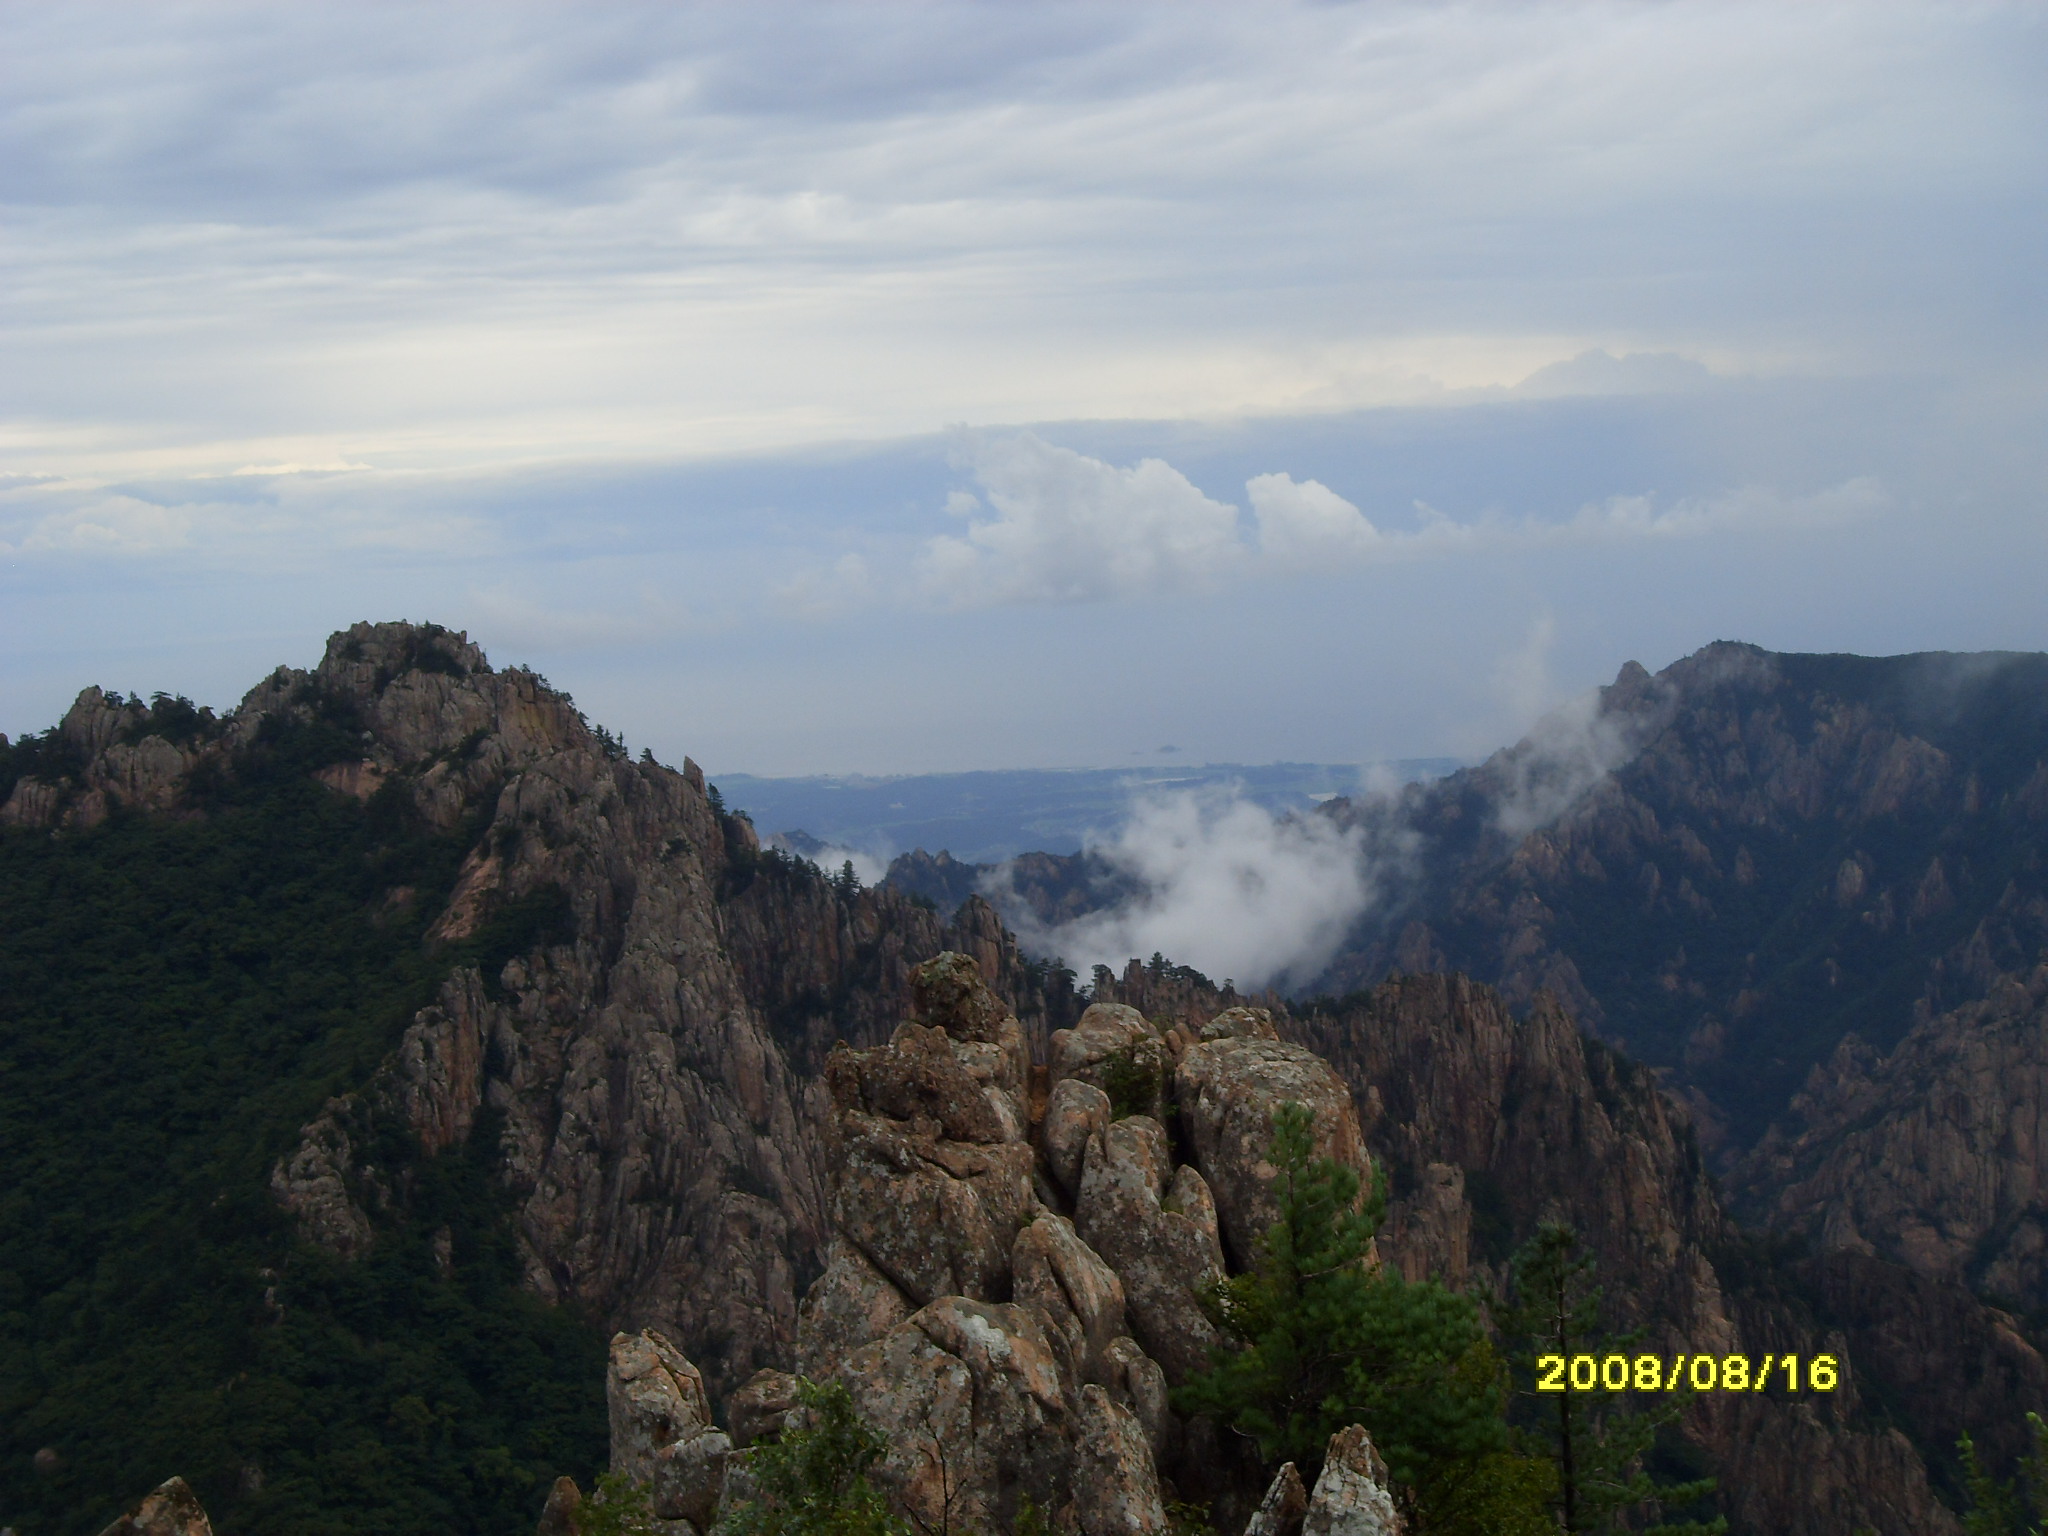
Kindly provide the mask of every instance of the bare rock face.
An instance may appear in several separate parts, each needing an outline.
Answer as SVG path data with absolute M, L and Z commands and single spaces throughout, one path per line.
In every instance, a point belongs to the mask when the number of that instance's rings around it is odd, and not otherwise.
M 1199 1031 L 1199 1040 L 1203 1042 L 1225 1039 L 1253 1039 L 1280 1040 L 1270 1009 L 1260 1007 L 1238 1006 L 1223 1010 L 1202 1024 Z
M 1077 1190 L 1089 1139 L 1106 1133 L 1112 1121 L 1112 1109 L 1107 1095 L 1097 1086 L 1077 1077 L 1066 1077 L 1055 1084 L 1049 1094 L 1040 1137 L 1048 1167 L 1060 1188 L 1070 1196 Z
M 1078 1237 L 1070 1220 L 1043 1210 L 1030 1223 L 1019 1230 L 1011 1252 L 1012 1288 L 1015 1301 L 1037 1306 L 1055 1330 L 1064 1337 L 1074 1373 L 1082 1382 L 1105 1383 L 1116 1373 L 1109 1351 L 1126 1334 L 1123 1284 L 1114 1270 Z
M 1364 1427 L 1353 1425 L 1333 1435 L 1303 1520 L 1302 1536 L 1401 1536 L 1406 1527 L 1393 1502 L 1387 1470 Z
M 799 1378 L 784 1372 L 764 1370 L 756 1373 L 729 1401 L 728 1410 L 731 1436 L 736 1447 L 743 1448 L 762 1442 L 779 1439 L 791 1421 L 790 1416 L 800 1408 Z
M 834 1211 L 836 1229 L 917 1306 L 946 1294 L 997 1300 L 1006 1287 L 1010 1245 L 1036 1203 L 1031 1180 L 1033 1151 L 993 1109 L 985 1092 L 954 1056 L 952 1042 L 941 1032 L 906 1023 L 890 1045 L 866 1052 L 835 1052 L 826 1077 L 839 1110 L 840 1160 Z M 866 1110 L 868 1104 L 907 1111 L 903 1118 Z M 920 1097 L 910 1085 L 938 1085 Z
M 1371 1172 L 1358 1117 L 1347 1084 L 1328 1063 L 1305 1047 L 1235 1030 L 1253 1028 L 1255 1010 L 1239 1009 L 1218 1017 L 1226 1029 L 1184 1052 L 1173 1075 L 1176 1101 L 1199 1168 L 1215 1197 L 1224 1243 L 1240 1269 L 1255 1263 L 1260 1239 L 1278 1218 L 1278 1208 L 1269 1189 L 1276 1170 L 1265 1160 L 1273 1136 L 1273 1114 L 1286 1102 L 1304 1103 L 1314 1118 L 1316 1155 L 1335 1159 L 1358 1172 L 1362 1189 L 1369 1188 Z
M 1220 1338 L 1197 1300 L 1202 1288 L 1224 1275 L 1223 1257 L 1214 1228 L 1165 1204 L 1171 1181 L 1192 1196 L 1201 1178 L 1191 1167 L 1173 1173 L 1164 1129 L 1149 1117 L 1132 1115 L 1089 1141 L 1076 1204 L 1075 1227 L 1081 1238 L 1113 1268 L 1123 1283 L 1126 1310 L 1135 1337 L 1175 1384 L 1206 1365 Z
M 557 1478 L 550 1491 L 537 1526 L 536 1536 L 578 1536 L 578 1514 L 583 1502 L 581 1491 L 572 1478 L 564 1476 Z
M 617 1334 L 612 1341 L 607 1383 L 612 1471 L 651 1488 L 654 1513 L 663 1520 L 686 1520 L 703 1531 L 715 1521 L 725 1465 L 733 1447 L 728 1436 L 714 1425 L 701 1373 L 669 1340 L 651 1329 L 634 1334 Z
M 884 1434 L 890 1447 L 875 1477 L 924 1529 L 1004 1529 L 1014 1523 L 1019 1497 L 1028 1495 L 1058 1523 L 1076 1527 L 1087 1536 L 1140 1536 L 1166 1527 L 1148 1442 L 1137 1418 L 1097 1385 L 1074 1388 L 1036 1308 L 943 1297 L 891 1333 L 847 1358 L 838 1371 L 864 1417 Z
M 804 1295 L 799 1311 L 797 1335 L 797 1361 L 802 1372 L 818 1380 L 831 1373 L 842 1356 L 886 1335 L 915 1310 L 902 1291 L 844 1236 L 832 1238 L 825 1271 Z
M 1817 1069 L 1793 1107 L 1797 1118 L 1774 1130 L 1739 1171 L 1739 1185 L 1782 1227 L 1812 1237 L 1821 1248 L 1880 1254 L 1929 1277 L 1970 1281 L 1992 1293 L 2037 1303 L 2048 1295 L 2048 1138 L 2040 1130 L 2048 1120 L 2048 965 L 2027 975 L 2004 978 L 1985 999 L 1918 1024 L 1886 1059 L 1873 1062 L 1846 1040 L 1827 1070 Z
M 1291 1461 L 1283 1464 L 1245 1529 L 1244 1536 L 1300 1536 L 1309 1503 L 1309 1495 L 1302 1482 L 1295 1464 Z
M 1090 1006 L 1072 1029 L 1055 1032 L 1051 1040 L 1050 1077 L 1055 1084 L 1066 1078 L 1079 1076 L 1086 1081 L 1096 1081 L 1090 1074 L 1098 1070 L 1101 1063 L 1115 1052 L 1155 1037 L 1151 1028 L 1139 1011 L 1122 1004 L 1096 1003 Z
M 116 1520 L 103 1531 L 101 1536 L 212 1536 L 212 1528 L 206 1512 L 189 1486 L 179 1477 L 173 1477 L 145 1496 L 133 1510 Z

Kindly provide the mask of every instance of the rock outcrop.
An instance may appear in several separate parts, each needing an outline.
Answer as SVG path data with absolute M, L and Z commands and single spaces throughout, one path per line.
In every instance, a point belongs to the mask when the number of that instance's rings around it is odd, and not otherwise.
M 704 1365 L 711 1396 L 722 1399 L 760 1368 L 787 1366 L 797 1356 L 796 1298 L 830 1261 L 832 1101 L 820 1069 L 836 1040 L 873 1044 L 905 1017 L 955 1007 L 940 976 L 921 1000 L 909 981 L 917 964 L 950 949 L 1040 1011 L 963 1025 L 964 1053 L 918 1058 L 907 1042 L 895 1095 L 958 1093 L 942 1141 L 970 1186 L 1008 1183 L 1010 1216 L 947 1261 L 1001 1272 L 1030 1187 L 1030 1167 L 981 1168 L 1022 1125 L 1032 1051 L 1063 1018 L 985 903 L 968 902 L 948 925 L 897 892 L 841 890 L 808 865 L 762 852 L 748 822 L 721 812 L 699 769 L 632 761 L 534 673 L 494 670 L 462 635 L 410 625 L 359 625 L 333 638 L 318 669 L 273 673 L 226 719 L 179 748 L 191 761 L 179 782 L 233 773 L 289 733 L 348 733 L 356 753 L 319 771 L 332 793 L 400 795 L 428 825 L 472 841 L 430 938 L 452 954 L 485 953 L 453 974 L 373 1081 L 329 1104 L 275 1171 L 272 1188 L 308 1238 L 347 1258 L 364 1253 L 406 1190 L 362 1158 L 377 1126 L 397 1120 L 428 1153 L 464 1143 L 488 1110 L 503 1182 L 513 1194 L 528 1285 L 544 1297 L 581 1304 L 617 1328 L 656 1327 Z M 131 707 L 83 697 L 68 729 L 104 757 L 134 725 Z M 53 791 L 62 810 L 114 771 L 111 760 Z M 864 1158 L 912 1155 L 894 1143 L 863 1148 Z M 907 1247 L 895 1256 L 907 1279 L 919 1261 Z M 932 1270 L 930 1295 L 958 1287 Z M 204 801 L 186 799 L 178 813 L 204 814 Z
M 904 1022 L 885 1046 L 834 1052 L 825 1067 L 836 1113 L 835 1240 L 828 1268 L 804 1299 L 800 1329 L 807 1373 L 834 1375 L 890 1444 L 877 1479 L 925 1529 L 1005 1528 L 1025 1497 L 1085 1536 L 1136 1536 L 1165 1528 L 1155 1451 L 1172 1442 L 1162 1375 L 1123 1330 L 1126 1291 L 1119 1273 L 1035 1193 L 1026 1090 L 1030 1064 L 1021 1029 L 966 956 L 945 953 L 919 968 L 912 981 L 920 1022 Z
M 1245 1528 L 1244 1536 L 1299 1536 L 1308 1507 L 1308 1495 L 1293 1461 L 1283 1464 Z
M 102 1536 L 213 1536 L 210 1521 L 198 1498 L 181 1477 L 173 1477 L 144 1497 L 135 1508 L 117 1519 L 102 1532 Z
M 660 1521 L 687 1522 L 699 1532 L 708 1530 L 716 1518 L 732 1441 L 715 1423 L 701 1373 L 666 1337 L 650 1329 L 633 1334 L 620 1333 L 612 1340 L 607 1378 L 611 1470 L 650 1490 L 653 1513 Z
M 1965 1281 L 1984 1293 L 2036 1307 L 2048 1301 L 2048 1057 L 2048 964 L 2027 975 L 2003 978 L 1986 998 L 1918 1024 L 1889 1056 L 1876 1061 L 1853 1040 L 1844 1041 L 1825 1068 L 1816 1068 L 1786 1121 L 1772 1132 L 1739 1170 L 1736 1188 L 1776 1226 L 1806 1236 L 1822 1249 L 1882 1255 L 1930 1278 Z
M 1323 1467 L 1308 1501 L 1301 1536 L 1403 1536 L 1406 1526 L 1394 1504 L 1387 1470 L 1366 1429 L 1355 1424 L 1337 1432 L 1328 1443 Z

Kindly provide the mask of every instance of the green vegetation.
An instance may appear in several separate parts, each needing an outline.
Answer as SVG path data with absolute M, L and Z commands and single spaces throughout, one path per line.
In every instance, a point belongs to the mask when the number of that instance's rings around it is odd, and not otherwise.
M 607 1472 L 599 1476 L 592 1496 L 578 1507 L 575 1517 L 577 1536 L 654 1536 L 656 1528 L 651 1495 L 647 1487 L 635 1483 L 623 1473 Z
M 399 1126 L 358 1126 L 395 1198 L 369 1257 L 351 1266 L 297 1244 L 266 1190 L 271 1166 L 326 1098 L 363 1082 L 455 963 L 484 961 L 485 975 L 562 921 L 560 893 L 544 893 L 495 920 L 459 951 L 430 952 L 422 938 L 478 828 L 445 837 L 420 824 L 395 787 L 362 805 L 313 783 L 310 770 L 359 751 L 359 724 L 319 699 L 319 719 L 264 736 L 194 788 L 203 815 L 186 819 L 118 815 L 91 831 L 0 831 L 0 1343 L 0 1520 L 29 1536 L 97 1533 L 123 1504 L 175 1472 L 194 1484 L 224 1536 L 397 1536 L 529 1529 L 552 1476 L 590 1472 L 604 1459 L 603 1342 L 584 1320 L 540 1305 L 522 1289 L 505 1198 L 490 1175 L 495 1127 L 480 1123 L 470 1146 L 427 1160 Z M 0 782 L 73 771 L 53 734 L 0 750 Z M 206 731 L 185 701 L 157 700 L 148 729 Z M 56 1451 L 54 1471 L 32 1471 L 35 1452 Z
M 1102 1087 L 1110 1102 L 1113 1119 L 1123 1119 L 1135 1115 L 1164 1116 L 1173 1106 L 1163 1104 L 1166 1061 L 1163 1045 L 1157 1040 L 1137 1040 L 1110 1052 L 1101 1063 Z
M 868 1470 L 887 1450 L 885 1439 L 859 1418 L 846 1387 L 838 1382 L 821 1385 L 800 1378 L 800 1405 L 807 1423 L 784 1433 L 779 1439 L 743 1451 L 756 1496 L 721 1514 L 715 1536 L 909 1536 L 909 1528 L 890 1512 L 886 1499 L 868 1480 Z M 1027 1519 L 1020 1510 L 1019 1531 L 1022 1536 Z
M 1973 1439 L 1966 1433 L 1958 1441 L 1970 1506 L 1963 1523 L 1966 1536 L 2041 1536 L 2048 1527 L 2048 1423 L 2035 1413 L 2026 1415 L 2032 1443 L 2030 1453 L 2021 1461 L 2021 1477 L 2027 1495 L 2023 1504 L 2020 1488 L 2013 1480 L 1997 1481 L 1981 1464 Z
M 1627 1354 L 1640 1338 L 1600 1333 L 1600 1288 L 1595 1284 L 1593 1258 L 1579 1249 L 1576 1233 L 1560 1223 L 1547 1223 L 1517 1253 L 1512 1264 L 1513 1300 L 1497 1314 L 1518 1375 L 1528 1379 L 1527 1400 L 1537 1406 L 1538 1427 L 1531 1436 L 1553 1465 L 1557 1528 L 1569 1535 L 1645 1528 L 1646 1536 L 1713 1536 L 1727 1528 L 1725 1519 L 1638 1527 L 1623 1520 L 1650 1507 L 1682 1509 L 1711 1495 L 1715 1480 L 1659 1481 L 1644 1465 L 1662 1430 L 1674 1424 L 1687 1400 L 1681 1396 L 1659 1397 L 1649 1410 L 1632 1410 L 1626 1393 L 1603 1390 L 1535 1392 L 1540 1357 Z
M 1432 1281 L 1411 1284 L 1389 1268 L 1371 1269 L 1365 1259 L 1386 1204 L 1383 1185 L 1361 1202 L 1358 1176 L 1336 1160 L 1313 1156 L 1313 1119 L 1305 1106 L 1289 1103 L 1276 1112 L 1271 1152 L 1280 1217 L 1265 1236 L 1257 1268 L 1220 1284 L 1213 1296 L 1214 1316 L 1232 1343 L 1174 1394 L 1181 1412 L 1204 1414 L 1250 1438 L 1269 1469 L 1291 1459 L 1312 1482 L 1332 1433 L 1355 1422 L 1371 1432 L 1417 1533 L 1539 1533 L 1548 1529 L 1543 1468 L 1509 1449 L 1501 1362 L 1487 1339 L 1475 1303 Z

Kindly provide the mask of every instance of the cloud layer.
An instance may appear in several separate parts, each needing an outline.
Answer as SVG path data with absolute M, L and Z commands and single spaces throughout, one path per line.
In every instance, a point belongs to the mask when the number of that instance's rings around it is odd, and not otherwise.
M 1307 980 L 1323 967 L 1374 894 L 1359 842 L 1319 818 L 1283 818 L 1229 794 L 1180 793 L 1139 798 L 1118 833 L 1091 848 L 1142 893 L 1129 901 L 1058 926 L 1036 923 L 1020 901 L 1002 903 L 1027 951 L 1061 958 L 1084 974 L 1097 963 L 1120 970 L 1127 958 L 1162 954 L 1248 988 Z M 994 894 L 1001 900 L 1000 869 Z
M 1562 519 L 1487 513 L 1460 521 L 1419 503 L 1417 526 L 1383 532 L 1355 505 L 1321 482 L 1278 472 L 1254 475 L 1245 484 L 1251 527 L 1244 530 L 1239 507 L 1210 498 L 1173 465 L 1154 457 L 1123 468 L 1026 433 L 972 435 L 961 455 L 982 493 L 953 492 L 946 510 L 969 521 L 967 534 L 933 537 L 916 563 L 916 584 L 927 597 L 954 608 L 1103 601 L 1212 589 L 1226 579 L 1350 573 L 1376 563 L 1543 547 L 1692 539 L 1725 532 L 1845 526 L 1885 510 L 1890 499 L 1876 478 L 1865 476 L 1801 496 L 1755 485 L 1663 503 L 1649 495 L 1612 496 Z M 862 561 L 852 581 L 819 570 L 802 578 L 806 586 L 829 585 L 845 596 L 882 594 Z
M 15 6 L 0 70 L 0 281 L 11 364 L 0 392 L 0 458 L 74 475 L 366 462 L 389 468 L 743 448 L 931 430 L 938 424 L 1331 409 L 1524 379 L 1539 393 L 1689 386 L 1699 364 L 1573 365 L 1590 346 L 1753 367 L 2032 366 L 2042 331 L 2031 290 L 2048 156 L 2048 100 L 2036 89 L 2048 41 L 2025 7 L 1711 5 L 840 6 L 508 3 L 487 7 Z

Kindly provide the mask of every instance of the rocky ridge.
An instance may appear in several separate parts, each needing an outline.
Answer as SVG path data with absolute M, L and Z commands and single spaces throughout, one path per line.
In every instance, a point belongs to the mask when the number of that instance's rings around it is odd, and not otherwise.
M 277 1167 L 272 1188 L 308 1237 L 347 1258 L 363 1253 L 406 1189 L 368 1159 L 378 1125 L 396 1120 L 428 1154 L 465 1141 L 488 1109 L 504 1181 L 518 1201 L 517 1236 L 530 1288 L 551 1300 L 574 1300 L 618 1327 L 656 1326 L 680 1341 L 722 1397 L 762 1365 L 787 1362 L 796 1345 L 795 1299 L 825 1264 L 830 1186 L 823 1142 L 831 1102 L 817 1070 L 833 1041 L 875 1039 L 907 1006 L 910 968 L 947 948 L 972 955 L 1022 1001 L 1036 1040 L 1048 1034 L 1046 973 L 1026 965 L 988 907 L 971 902 L 947 924 L 897 891 L 843 891 L 807 864 L 763 852 L 748 823 L 723 812 L 698 768 L 632 760 L 533 672 L 494 669 L 465 637 L 428 626 L 360 624 L 333 637 L 316 669 L 279 668 L 223 719 L 190 721 L 177 741 L 158 734 L 151 708 L 88 688 L 56 731 L 61 772 L 17 779 L 0 816 L 13 824 L 85 829 L 117 811 L 204 816 L 207 786 L 245 772 L 279 741 L 335 795 L 393 798 L 468 850 L 430 939 L 456 961 L 480 939 L 511 934 L 484 963 L 457 964 L 372 1082 L 331 1102 Z
M 1280 1041 L 1263 1011 L 1227 1010 L 1198 1031 L 1153 1025 L 1128 1006 L 1098 1004 L 1051 1037 L 1048 1063 L 1034 1067 L 1023 1028 L 967 955 L 947 952 L 914 972 L 914 1012 L 882 1046 L 834 1050 L 825 1068 L 834 1108 L 833 1244 L 827 1269 L 803 1299 L 797 1367 L 813 1379 L 839 1381 L 889 1446 L 875 1478 L 919 1531 L 1009 1529 L 1027 1499 L 1060 1531 L 1090 1536 L 1145 1536 L 1165 1530 L 1168 1498 L 1198 1493 L 1231 1529 L 1244 1522 L 1257 1489 L 1204 1425 L 1182 1423 L 1167 1405 L 1168 1386 L 1205 1362 L 1214 1337 L 1198 1293 L 1225 1272 L 1225 1230 L 1253 1231 L 1269 1214 L 1271 1169 L 1260 1161 L 1274 1109 L 1287 1100 L 1310 1105 L 1321 1151 L 1368 1170 L 1359 1124 L 1343 1084 L 1312 1052 Z M 707 1529 L 719 1503 L 747 1496 L 745 1462 L 713 1427 L 695 1368 L 652 1331 L 614 1339 L 610 1375 L 613 1468 L 653 1487 L 655 1513 L 674 1531 Z M 1330 1464 L 1291 1520 L 1345 1536 L 1400 1530 L 1386 1474 L 1362 1429 L 1333 1441 Z M 732 1399 L 732 1437 L 745 1446 L 799 1421 L 795 1376 L 764 1369 Z M 1192 1128 L 1182 1161 L 1160 1117 L 1169 1101 Z M 1301 1484 L 1289 1465 L 1273 1500 Z

